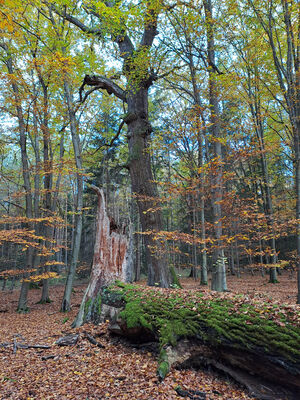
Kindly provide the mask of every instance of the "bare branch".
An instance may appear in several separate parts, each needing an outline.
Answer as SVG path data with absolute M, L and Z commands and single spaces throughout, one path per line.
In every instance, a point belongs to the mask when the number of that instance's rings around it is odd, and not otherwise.
M 66 12 L 65 10 L 62 12 L 56 8 L 54 4 L 52 3 L 51 5 L 46 2 L 45 2 L 55 13 L 64 18 L 71 23 L 76 26 L 84 32 L 88 34 L 94 34 L 92 35 L 102 36 L 102 32 L 101 29 L 97 29 L 91 28 L 86 25 L 77 18 L 67 13 Z
M 84 98 L 85 101 L 87 97 L 87 96 L 95 90 L 98 89 L 102 89 L 106 90 L 109 95 L 113 94 L 120 99 L 125 102 L 127 102 L 126 98 L 126 94 L 124 90 L 123 89 L 108 78 L 102 76 L 94 75 L 86 75 L 82 84 L 79 90 L 80 100 L 82 103 L 82 93 L 84 89 L 85 85 L 91 86 L 95 87 L 93 89 L 88 92 Z

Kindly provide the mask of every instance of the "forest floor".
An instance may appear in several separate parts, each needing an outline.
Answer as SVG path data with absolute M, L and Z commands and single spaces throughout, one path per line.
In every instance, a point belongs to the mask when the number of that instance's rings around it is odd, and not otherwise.
M 50 287 L 52 303 L 44 305 L 36 304 L 42 294 L 40 289 L 31 290 L 29 294 L 30 314 L 20 314 L 16 312 L 19 290 L 0 292 L 0 399 L 24 400 L 63 399 L 97 400 L 102 399 L 137 400 L 184 399 L 176 393 L 175 388 L 179 386 L 183 389 L 203 391 L 207 393 L 207 400 L 244 399 L 254 399 L 231 381 L 212 372 L 197 370 L 172 370 L 162 384 L 158 382 L 156 374 L 157 362 L 156 355 L 146 349 L 137 349 L 128 345 L 121 340 L 111 337 L 107 331 L 107 322 L 97 326 L 86 325 L 75 330 L 70 327 L 77 313 L 86 285 L 76 285 L 72 300 L 73 307 L 71 313 L 65 314 L 58 312 L 63 294 L 63 285 Z M 275 300 L 285 303 L 296 303 L 296 276 L 291 279 L 288 272 L 284 272 L 278 284 L 268 284 L 268 277 L 246 275 L 241 278 L 228 277 L 228 286 L 231 291 L 270 300 Z M 75 346 L 60 347 L 54 343 L 58 338 L 74 332 L 80 333 L 80 339 Z M 49 345 L 50 349 L 20 348 L 14 353 L 13 342 L 32 344 Z M 182 278 L 184 287 L 199 290 L 199 284 L 192 279 Z M 91 335 L 106 348 L 98 348 L 84 338 L 85 331 Z

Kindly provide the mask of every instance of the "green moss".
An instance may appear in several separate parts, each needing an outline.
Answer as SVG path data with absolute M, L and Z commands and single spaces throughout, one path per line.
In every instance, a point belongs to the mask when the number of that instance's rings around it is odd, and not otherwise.
M 87 315 L 89 311 L 90 305 L 91 307 L 92 299 L 88 299 L 85 303 L 84 308 L 84 318 L 82 319 L 86 320 Z
M 172 279 L 172 283 L 173 287 L 180 288 L 182 289 L 182 285 L 181 285 L 178 277 L 175 271 L 174 265 L 170 267 L 170 272 Z
M 22 308 L 17 310 L 18 313 L 21 314 L 25 314 L 30 312 L 30 308 L 28 307 L 24 308 Z
M 169 371 L 169 363 L 166 361 L 164 361 L 160 363 L 158 367 L 157 372 L 158 375 L 161 380 L 164 380 Z
M 157 374 L 160 379 L 160 380 L 164 380 L 170 369 L 168 358 L 166 351 L 163 347 L 160 352 L 159 359 L 158 363 Z
M 261 308 L 259 314 L 254 305 L 241 303 L 240 296 L 235 299 L 206 298 L 201 294 L 193 295 L 193 301 L 187 301 L 187 295 L 183 298 L 180 291 L 167 292 L 167 295 L 156 289 L 144 291 L 136 285 L 122 285 L 110 289 L 117 292 L 125 300 L 125 307 L 120 315 L 124 320 L 129 328 L 141 326 L 150 330 L 158 337 L 161 350 L 167 345 L 175 346 L 179 338 L 186 337 L 194 337 L 201 338 L 205 343 L 217 345 L 226 339 L 230 340 L 231 345 L 237 348 L 256 349 L 264 349 L 268 354 L 281 357 L 292 362 L 300 362 L 300 327 L 294 324 L 281 314 L 278 319 L 278 305 L 273 314 L 270 304 L 265 311 Z M 160 356 L 159 367 L 159 375 L 163 376 L 168 369 L 167 360 Z
M 100 319 L 101 312 L 102 306 L 102 296 L 100 292 L 95 298 L 91 298 L 86 301 L 84 307 L 84 313 L 83 320 L 86 321 L 92 321 L 96 323 L 98 323 Z

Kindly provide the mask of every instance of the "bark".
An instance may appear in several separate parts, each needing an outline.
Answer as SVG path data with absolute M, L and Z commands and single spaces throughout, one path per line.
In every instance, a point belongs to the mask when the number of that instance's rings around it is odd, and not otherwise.
M 215 54 L 214 31 L 214 25 L 212 17 L 212 7 L 211 0 L 204 0 L 205 18 L 207 28 L 207 50 L 209 69 L 208 67 L 209 79 L 209 94 L 210 116 L 211 127 L 210 128 L 210 132 L 214 140 L 213 143 L 213 158 L 215 161 L 215 170 L 213 171 L 212 186 L 212 201 L 213 219 L 216 243 L 215 242 L 214 260 L 214 264 L 212 268 L 212 289 L 218 291 L 223 291 L 227 290 L 226 276 L 223 245 L 221 237 L 222 235 L 222 209 L 221 204 L 223 193 L 223 186 L 222 148 L 220 140 L 221 136 L 220 127 L 220 117 L 217 82 L 215 75 Z
M 170 282 L 169 271 L 167 267 L 166 250 L 165 245 L 155 241 L 153 237 L 153 233 L 161 231 L 163 225 L 161 212 L 158 208 L 158 193 L 152 172 L 149 148 L 150 134 L 152 129 L 148 119 L 148 88 L 144 88 L 139 90 L 132 88 L 127 97 L 128 111 L 127 118 L 125 119 L 128 129 L 128 141 L 129 155 L 128 166 L 131 178 L 132 192 L 136 194 L 137 198 L 140 220 L 143 232 L 145 233 L 144 240 L 146 247 L 146 260 L 148 268 L 148 284 L 153 285 L 157 284 L 162 287 L 168 287 Z M 156 211 L 149 212 L 150 209 L 156 209 Z
M 33 225 L 31 220 L 33 216 L 32 196 L 31 185 L 27 148 L 26 129 L 18 86 L 14 78 L 12 80 L 11 85 L 13 91 L 18 123 L 19 133 L 19 143 L 21 151 L 22 170 L 24 190 L 25 190 L 25 198 L 26 206 L 25 210 L 26 216 L 29 220 L 26 225 L 30 229 L 32 229 Z M 23 281 L 21 287 L 17 311 L 23 312 L 28 310 L 27 303 L 27 298 L 29 286 L 28 282 Z M 8 47 L 4 44 L 0 42 L 0 46 L 4 49 L 7 54 L 6 64 L 9 74 L 13 75 L 14 71 L 13 60 Z M 26 252 L 26 265 L 28 269 L 31 269 L 33 264 L 33 252 L 31 248 L 28 248 Z
M 266 361 L 261 354 L 253 354 L 247 351 L 233 351 L 230 345 L 220 345 L 218 350 L 221 353 L 217 354 L 217 350 L 203 344 L 196 340 L 180 340 L 175 348 L 168 347 L 166 351 L 170 365 L 179 369 L 186 368 L 211 368 L 231 378 L 246 388 L 250 395 L 260 400 L 297 400 L 299 395 L 299 387 L 294 387 L 295 376 L 277 367 L 273 367 L 273 374 L 267 372 Z M 291 386 L 282 377 L 293 382 Z M 268 360 L 267 365 L 270 366 L 270 361 Z M 255 375 L 252 374 L 255 369 Z M 280 376 L 279 381 L 276 379 Z
M 140 233 L 137 232 L 140 232 L 139 226 L 140 226 L 139 220 L 137 220 L 136 222 L 137 230 L 136 228 L 136 233 L 134 234 L 135 242 L 135 276 L 134 281 L 137 282 L 140 280 L 141 268 L 141 255 L 142 239 Z
M 43 102 L 42 123 L 41 127 L 43 139 L 43 148 L 44 186 L 44 197 L 43 201 L 44 207 L 44 216 L 48 217 L 52 216 L 52 191 L 53 167 L 49 124 L 48 101 L 48 86 L 42 76 L 38 68 L 36 69 L 43 92 Z M 45 246 L 49 254 L 54 230 L 52 225 L 44 224 L 43 229 L 43 234 L 45 238 Z M 47 278 L 41 281 L 43 282 L 42 293 L 40 303 L 50 303 L 49 292 L 49 282 Z M 48 253 L 44 258 L 46 263 L 50 258 Z M 44 266 L 44 272 L 49 272 L 49 266 Z
M 77 124 L 70 85 L 67 78 L 64 79 L 64 91 L 67 104 L 70 122 L 70 127 L 75 158 L 76 170 L 76 182 L 77 188 L 76 199 L 76 203 L 73 240 L 72 247 L 71 261 L 68 270 L 67 280 L 66 281 L 64 294 L 61 307 L 61 311 L 65 312 L 70 310 L 70 302 L 74 278 L 76 271 L 80 247 L 82 231 L 82 219 L 83 197 L 83 185 L 82 164 L 80 140 L 77 129 Z
M 97 321 L 99 308 L 99 296 L 101 296 L 101 290 L 117 280 L 126 281 L 126 276 L 127 264 L 130 260 L 130 256 L 128 253 L 128 239 L 121 228 L 117 227 L 113 220 L 111 220 L 107 214 L 105 200 L 103 190 L 91 185 L 91 188 L 96 192 L 98 199 L 96 233 L 92 270 L 89 284 L 82 301 L 80 309 L 73 326 L 78 326 L 87 321 Z

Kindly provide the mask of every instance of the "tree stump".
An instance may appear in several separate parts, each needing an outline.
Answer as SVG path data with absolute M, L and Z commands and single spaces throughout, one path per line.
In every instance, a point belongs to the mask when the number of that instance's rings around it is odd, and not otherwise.
M 132 267 L 132 258 L 129 252 L 129 240 L 125 233 L 125 227 L 119 227 L 112 218 L 109 217 L 107 213 L 105 199 L 103 190 L 95 186 L 90 187 L 96 192 L 98 199 L 95 246 L 93 259 L 92 270 L 89 284 L 84 295 L 77 317 L 73 324 L 74 328 L 90 321 L 97 323 L 99 321 L 101 309 L 101 293 L 103 289 L 117 280 L 125 282 L 127 276 L 129 276 L 128 270 Z

